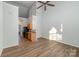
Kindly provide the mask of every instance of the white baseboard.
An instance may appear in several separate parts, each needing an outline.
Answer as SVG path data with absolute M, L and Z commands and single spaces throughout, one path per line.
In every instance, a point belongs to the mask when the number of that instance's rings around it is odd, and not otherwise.
M 4 47 L 3 49 L 10 48 L 8 47 L 18 46 L 19 44 L 20 43 L 16 44 L 18 43 L 10 45 Z
M 79 48 L 79 46 L 77 45 L 72 44 L 61 40 L 53 40 L 55 41 L 68 45 Z M 44 38 L 49 40 L 49 38 L 43 37 L 40 38 Z
M 61 41 L 61 40 L 56 42 L 64 43 L 65 44 L 79 48 L 79 46 L 77 45 L 66 42 L 69 42 Z M 55 40 L 56 41 L 56 40 Z

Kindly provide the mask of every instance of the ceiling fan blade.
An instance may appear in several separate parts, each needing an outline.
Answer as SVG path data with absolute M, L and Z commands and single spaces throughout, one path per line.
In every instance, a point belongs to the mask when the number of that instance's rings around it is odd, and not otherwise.
M 54 6 L 52 7 L 56 6 L 53 4 L 46 4 L 49 6 Z
M 46 1 L 46 4 L 49 2 L 51 1 Z
M 44 2 L 40 1 L 37 2 L 45 4 Z
M 37 8 L 38 9 L 44 5 L 42 5 Z
M 44 11 L 46 11 L 46 4 L 44 7 Z

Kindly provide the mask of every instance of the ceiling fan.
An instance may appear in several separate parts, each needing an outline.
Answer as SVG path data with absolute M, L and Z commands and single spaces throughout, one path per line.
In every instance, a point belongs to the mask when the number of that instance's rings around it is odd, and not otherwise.
M 44 6 L 44 11 L 46 11 L 46 7 L 47 5 L 50 6 L 54 7 L 56 5 L 52 4 L 49 4 L 50 1 L 42 2 L 43 1 L 39 1 L 38 2 L 43 4 L 36 9 L 38 9 L 43 6 Z

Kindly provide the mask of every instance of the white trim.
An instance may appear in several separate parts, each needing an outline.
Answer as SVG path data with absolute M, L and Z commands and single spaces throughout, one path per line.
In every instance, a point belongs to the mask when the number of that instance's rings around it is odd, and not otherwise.
M 54 41 L 62 43 L 68 45 L 79 48 L 79 46 L 78 45 L 74 45 L 70 43 L 62 41 L 63 40 L 52 40 Z M 41 38 L 44 38 L 49 40 L 49 38 L 43 37 Z
M 20 45 L 16 43 L 17 44 L 13 44 L 5 47 L 3 49 L 15 46 L 16 46 Z
M 67 43 L 67 42 L 61 41 L 60 39 L 59 41 L 56 42 L 64 43 L 64 44 L 70 45 L 79 48 L 79 46 L 76 45 L 74 45 L 70 43 Z M 56 40 L 55 40 L 56 41 Z

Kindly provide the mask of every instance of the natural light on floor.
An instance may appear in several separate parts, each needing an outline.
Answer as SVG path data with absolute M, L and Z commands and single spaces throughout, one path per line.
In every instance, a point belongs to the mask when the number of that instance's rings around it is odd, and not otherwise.
M 49 39 L 52 40 L 62 40 L 63 27 L 63 24 L 61 24 L 60 27 L 59 31 L 60 31 L 59 33 L 58 31 L 55 27 L 51 27 L 53 28 L 49 31 Z

